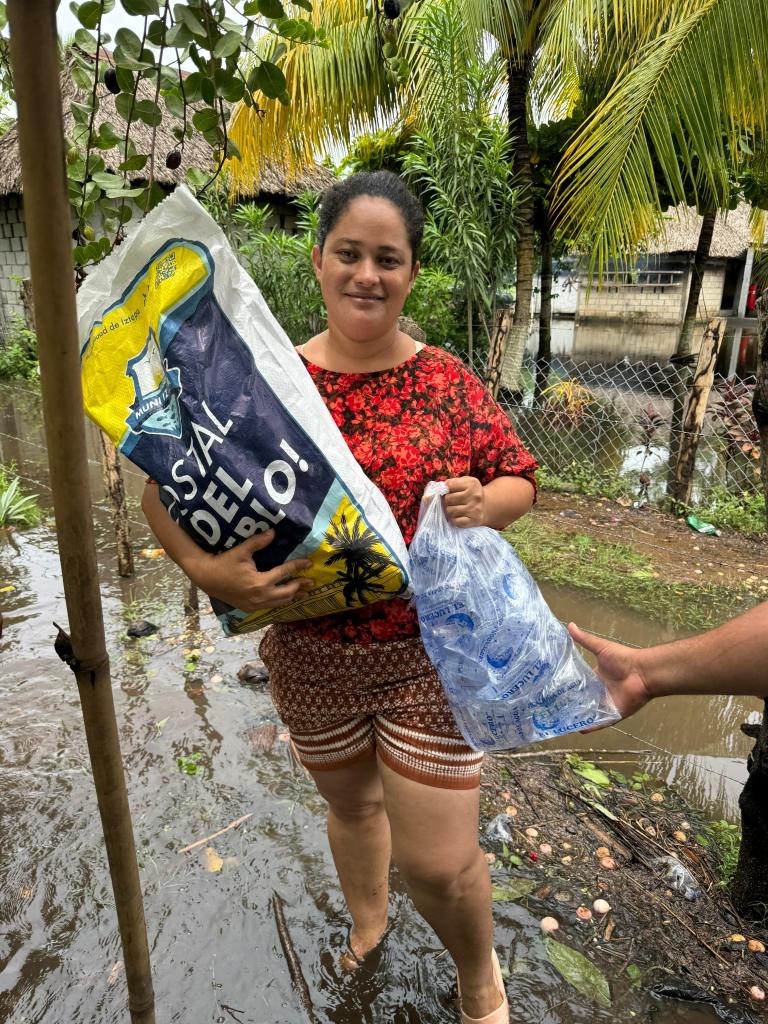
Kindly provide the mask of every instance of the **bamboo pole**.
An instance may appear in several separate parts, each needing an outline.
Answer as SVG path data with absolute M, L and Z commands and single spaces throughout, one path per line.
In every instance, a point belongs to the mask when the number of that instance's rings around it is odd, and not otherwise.
M 38 339 L 44 417 L 59 550 L 72 643 L 61 652 L 76 675 L 115 899 L 133 1024 L 155 1024 L 154 1003 L 141 890 L 117 728 L 105 642 L 88 481 L 80 373 L 69 206 L 66 193 L 56 25 L 56 0 L 9 0 L 8 7 L 11 59 L 16 95 L 25 212 Z

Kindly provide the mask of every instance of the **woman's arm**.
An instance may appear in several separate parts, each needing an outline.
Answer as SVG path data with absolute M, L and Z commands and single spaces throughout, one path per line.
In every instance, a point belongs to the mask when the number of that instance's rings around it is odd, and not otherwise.
M 571 623 L 568 628 L 573 639 L 597 656 L 597 671 L 623 718 L 633 714 L 653 698 L 673 695 L 722 694 L 768 697 L 768 601 L 752 609 L 723 625 L 701 635 L 653 647 L 635 649 L 591 635 Z
M 311 580 L 295 576 L 298 572 L 310 568 L 312 563 L 305 559 L 292 560 L 263 573 L 258 571 L 253 560 L 253 553 L 267 546 L 274 538 L 274 531 L 257 534 L 228 550 L 214 555 L 205 551 L 170 517 L 160 498 L 157 484 L 147 482 L 142 499 L 142 509 L 153 532 L 171 559 L 178 564 L 189 578 L 207 594 L 245 612 L 284 606 L 314 585 Z
M 447 516 L 457 527 L 487 526 L 501 531 L 532 509 L 535 492 L 533 484 L 522 476 L 498 476 L 484 486 L 474 477 L 453 478 L 446 481 L 449 492 L 443 500 Z

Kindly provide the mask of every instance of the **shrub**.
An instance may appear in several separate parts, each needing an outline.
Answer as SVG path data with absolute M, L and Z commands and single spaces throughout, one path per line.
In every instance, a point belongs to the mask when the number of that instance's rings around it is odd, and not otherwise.
M 733 492 L 723 487 L 717 487 L 711 491 L 706 504 L 694 509 L 698 517 L 719 527 L 734 530 L 748 535 L 766 532 L 766 510 L 764 496 L 753 492 Z
M 13 465 L 7 468 L 0 465 L 0 528 L 15 525 L 27 526 L 36 524 L 41 519 L 41 512 L 35 496 L 31 495 L 26 495 L 21 491 L 19 477 L 11 475 L 14 469 Z
M 4 335 L 0 341 L 0 378 L 17 378 L 29 380 L 34 379 L 38 376 L 37 340 L 35 332 L 28 327 L 22 316 L 14 314 L 9 318 Z

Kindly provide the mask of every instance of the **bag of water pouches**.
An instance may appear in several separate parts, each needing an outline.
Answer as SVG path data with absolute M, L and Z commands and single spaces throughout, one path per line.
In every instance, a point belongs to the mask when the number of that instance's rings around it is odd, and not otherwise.
M 448 487 L 434 482 L 428 484 L 422 502 L 417 530 L 410 547 L 411 576 L 422 638 L 428 654 L 438 672 L 462 735 L 474 749 L 505 750 L 614 721 L 620 717 L 603 685 L 578 652 L 566 630 L 549 609 L 532 577 L 502 535 L 489 528 L 457 528 L 446 519 L 442 499 Z
M 122 452 L 157 482 L 168 513 L 208 552 L 220 552 L 258 532 L 275 528 L 275 539 L 255 556 L 262 572 L 291 559 L 308 558 L 314 565 L 301 573 L 315 581 L 315 587 L 285 608 L 246 613 L 212 600 L 225 632 L 242 633 L 278 621 L 311 618 L 410 593 L 405 544 L 385 498 L 357 464 L 296 351 L 234 255 L 222 231 L 186 189 L 180 188 L 148 215 L 115 252 L 89 275 L 78 294 L 83 392 L 86 411 Z

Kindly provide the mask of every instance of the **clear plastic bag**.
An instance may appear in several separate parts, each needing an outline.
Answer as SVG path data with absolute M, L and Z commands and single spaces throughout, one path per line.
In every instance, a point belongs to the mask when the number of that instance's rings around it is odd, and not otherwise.
M 445 484 L 432 482 L 425 489 L 416 533 L 410 547 L 411 573 L 422 638 L 428 654 L 440 676 L 460 730 L 471 747 L 484 750 L 509 749 L 618 720 L 619 715 L 603 685 L 578 652 L 566 630 L 549 609 L 532 577 L 507 541 L 492 528 L 457 528 L 446 519 L 441 496 L 448 492 Z

